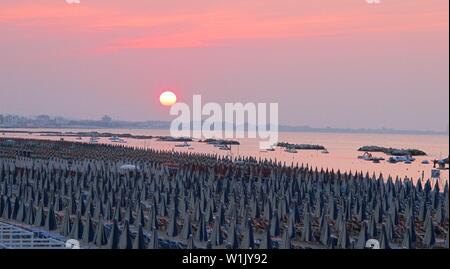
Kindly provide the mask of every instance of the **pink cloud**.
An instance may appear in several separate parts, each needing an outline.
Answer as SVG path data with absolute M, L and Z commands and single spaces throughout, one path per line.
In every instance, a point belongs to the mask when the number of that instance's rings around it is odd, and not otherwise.
M 184 23 L 192 26 L 192 27 L 174 32 L 166 33 L 164 31 L 152 34 L 142 34 L 138 37 L 122 37 L 103 47 L 104 51 L 117 51 L 123 49 L 168 48 L 182 48 L 224 45 L 240 40 L 293 38 L 351 34 L 361 32 L 378 32 L 413 31 L 427 29 L 443 29 L 448 28 L 448 22 L 445 18 L 445 13 L 425 13 L 418 16 L 414 14 L 387 15 L 373 14 L 375 15 L 360 14 L 356 12 L 345 14 L 321 14 L 309 16 L 273 18 L 268 19 L 237 12 L 216 12 L 214 16 L 210 14 L 200 14 L 196 16 L 180 18 L 171 22 L 180 24 L 181 29 Z M 158 26 L 162 29 L 166 25 L 162 24 Z
M 244 40 L 297 38 L 333 35 L 346 35 L 361 32 L 379 32 L 408 31 L 424 29 L 448 29 L 448 11 L 435 9 L 424 11 L 416 0 L 414 9 L 408 13 L 402 12 L 395 6 L 384 5 L 381 9 L 369 8 L 366 4 L 350 5 L 346 8 L 340 5 L 320 10 L 312 2 L 304 1 L 299 4 L 288 1 L 291 5 L 285 8 L 281 7 L 272 1 L 263 1 L 252 7 L 249 3 L 213 5 L 206 9 L 183 11 L 178 9 L 153 11 L 141 1 L 136 1 L 136 6 L 148 7 L 145 9 L 122 9 L 117 5 L 82 4 L 78 5 L 56 4 L 12 4 L 0 9 L 0 21 L 19 27 L 43 31 L 47 34 L 54 32 L 70 37 L 82 37 L 84 32 L 99 36 L 92 38 L 88 50 L 103 53 L 119 51 L 123 49 L 184 48 L 226 45 Z M 314 12 L 306 13 L 288 9 L 302 8 L 303 6 L 311 8 Z M 269 4 L 274 10 L 266 8 Z

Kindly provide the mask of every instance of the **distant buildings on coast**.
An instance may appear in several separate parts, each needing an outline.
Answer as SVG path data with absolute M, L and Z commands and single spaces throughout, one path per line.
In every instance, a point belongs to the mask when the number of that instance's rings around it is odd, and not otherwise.
M 13 115 L 0 115 L 0 128 L 105 128 L 118 129 L 122 128 L 135 129 L 168 129 L 170 125 L 170 122 L 156 121 L 138 121 L 134 122 L 130 121 L 124 121 L 114 120 L 109 116 L 104 116 L 98 120 L 84 120 L 68 119 L 61 117 L 51 117 L 47 115 L 41 115 L 34 117 L 28 117 Z

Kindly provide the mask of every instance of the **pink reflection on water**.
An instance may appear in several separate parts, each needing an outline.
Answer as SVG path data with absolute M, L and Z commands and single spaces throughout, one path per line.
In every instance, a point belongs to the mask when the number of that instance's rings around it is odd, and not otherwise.
M 260 152 L 258 146 L 260 142 L 256 139 L 239 139 L 241 146 L 233 146 L 231 151 L 224 151 L 207 144 L 196 142 L 192 142 L 193 149 L 174 147 L 178 143 L 166 142 L 161 142 L 154 139 L 147 140 L 127 139 L 127 146 L 151 148 L 163 150 L 172 150 L 186 152 L 193 152 L 210 153 L 227 156 L 250 156 L 277 160 L 289 165 L 293 163 L 303 164 L 319 168 L 339 170 L 343 172 L 354 171 L 379 175 L 381 172 L 384 176 L 401 177 L 410 177 L 415 181 L 424 175 L 426 179 L 430 176 L 433 164 L 422 164 L 422 161 L 446 158 L 449 154 L 449 136 L 421 135 L 348 134 L 323 133 L 280 132 L 280 142 L 304 144 L 319 144 L 325 146 L 330 154 L 324 154 L 319 151 L 298 151 L 298 153 L 288 153 L 279 148 L 272 152 Z M 409 165 L 401 163 L 391 164 L 384 161 L 378 164 L 358 159 L 364 152 L 357 152 L 358 148 L 367 145 L 373 145 L 398 148 L 415 148 L 425 151 L 429 156 L 416 157 L 416 161 Z M 83 132 L 92 131 L 112 133 L 116 134 L 127 133 L 135 135 L 143 135 L 162 136 L 169 135 L 169 131 L 161 130 L 138 130 L 116 129 L 53 129 L 49 130 L 39 129 L 17 129 L 35 132 L 47 131 L 56 132 Z M 1 137 L 59 140 L 60 136 L 49 136 L 37 134 L 16 134 L 8 133 L 0 136 Z M 449 179 L 449 170 L 441 171 L 441 185 Z M 81 142 L 76 137 L 63 137 L 67 141 Z M 107 138 L 100 138 L 99 143 L 113 144 Z M 390 157 L 379 152 L 372 155 L 386 159 Z M 90 138 L 83 138 L 82 142 L 88 142 Z

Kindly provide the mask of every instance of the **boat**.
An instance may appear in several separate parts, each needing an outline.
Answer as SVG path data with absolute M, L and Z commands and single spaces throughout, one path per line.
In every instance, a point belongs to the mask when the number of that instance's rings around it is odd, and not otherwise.
M 114 143 L 127 143 L 127 141 L 117 136 L 111 136 L 113 137 L 109 138 L 110 141 Z
M 231 150 L 231 147 L 229 147 L 226 145 L 222 145 L 217 148 L 220 150 Z
M 289 148 L 285 149 L 285 152 L 292 153 L 298 153 L 298 151 L 296 149 L 292 148 Z
M 391 163 L 396 164 L 394 163 L 402 162 L 406 164 L 411 164 L 411 163 L 416 160 L 411 156 L 409 155 L 405 156 L 393 156 L 389 158 L 388 162 Z
M 97 144 L 99 139 L 98 137 L 91 137 L 89 141 L 89 143 L 93 144 Z
M 429 164 L 431 163 L 427 160 L 424 160 L 420 163 L 425 164 Z
M 260 152 L 264 153 L 276 151 L 275 150 L 273 146 L 271 146 L 267 148 L 260 149 Z
M 191 147 L 191 145 L 185 141 L 186 142 L 184 142 L 180 144 L 176 144 L 175 147 Z
M 384 161 L 385 159 L 381 157 L 376 157 L 371 154 L 372 153 L 366 152 L 361 156 L 358 156 L 358 159 L 361 159 L 366 161 L 370 161 L 374 163 L 380 163 L 380 161 Z
M 117 136 L 112 136 L 112 137 L 108 139 L 112 142 L 118 142 L 122 139 Z
M 373 158 L 372 154 L 368 152 L 364 152 L 364 154 L 360 156 L 358 156 L 358 159 L 360 159 L 364 160 L 369 161 Z

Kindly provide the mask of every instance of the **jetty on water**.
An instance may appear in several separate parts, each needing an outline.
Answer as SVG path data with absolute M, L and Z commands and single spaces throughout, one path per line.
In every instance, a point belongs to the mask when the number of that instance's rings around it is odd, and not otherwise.
M 448 182 L 442 187 L 430 180 L 414 182 L 407 178 L 395 178 L 312 168 L 306 165 L 288 165 L 272 160 L 238 157 L 234 159 L 209 154 L 185 153 L 96 144 L 18 139 L 13 141 L 0 139 L 0 221 L 11 230 L 10 224 L 21 229 L 39 230 L 67 239 L 79 240 L 81 248 L 130 249 L 155 249 L 159 248 L 178 249 L 212 248 L 221 249 L 320 249 L 331 248 L 354 249 L 365 248 L 368 239 L 376 239 L 382 249 L 449 248 L 449 191 Z

